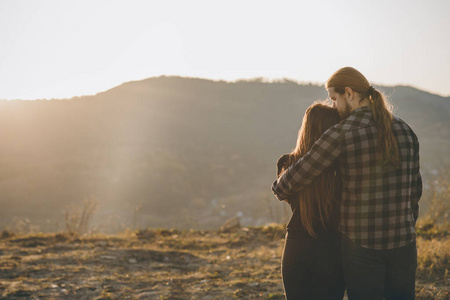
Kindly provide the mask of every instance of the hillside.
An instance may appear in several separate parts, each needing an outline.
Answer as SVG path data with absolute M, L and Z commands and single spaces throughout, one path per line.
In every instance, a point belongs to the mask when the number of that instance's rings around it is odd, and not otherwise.
M 0 123 L 2 142 L 0 149 L 0 204 L 3 208 L 0 214 L 4 226 L 25 217 L 45 230 L 64 226 L 62 211 L 71 203 L 78 205 L 86 198 L 96 198 L 100 204 L 95 225 L 106 230 L 112 230 L 112 222 L 119 230 L 134 224 L 138 227 L 179 227 L 210 228 L 237 214 L 242 215 L 242 222 L 247 225 L 260 225 L 270 221 L 282 221 L 286 208 L 275 201 L 269 189 L 275 175 L 275 163 L 278 157 L 294 148 L 297 133 L 305 110 L 314 100 L 327 98 L 326 90 L 322 86 L 300 84 L 290 81 L 268 83 L 256 80 L 231 83 L 179 77 L 158 77 L 134 82 L 129 82 L 97 95 L 60 100 L 16 101 L 0 101 Z M 421 164 L 425 181 L 440 167 L 450 164 L 448 153 L 450 149 L 450 100 L 409 87 L 378 87 L 389 95 L 398 115 L 410 124 L 419 137 L 421 144 Z M 113 215 L 114 221 L 106 222 Z

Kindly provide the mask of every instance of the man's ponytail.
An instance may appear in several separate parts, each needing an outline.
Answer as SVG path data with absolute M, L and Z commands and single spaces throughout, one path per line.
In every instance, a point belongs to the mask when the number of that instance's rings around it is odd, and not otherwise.
M 381 165 L 384 167 L 392 166 L 397 167 L 400 161 L 397 142 L 392 130 L 392 124 L 393 118 L 391 105 L 386 100 L 384 95 L 372 87 L 370 87 L 368 92 L 370 99 L 370 106 L 378 131 L 378 149 Z

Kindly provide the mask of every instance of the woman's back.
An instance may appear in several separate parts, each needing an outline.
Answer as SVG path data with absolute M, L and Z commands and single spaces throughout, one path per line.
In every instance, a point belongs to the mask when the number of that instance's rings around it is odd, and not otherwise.
M 341 263 L 340 236 L 338 231 L 340 198 L 342 191 L 341 179 L 337 177 L 336 165 L 329 167 L 322 175 L 315 179 L 312 183 L 289 198 L 288 202 L 292 210 L 292 216 L 288 224 L 285 244 L 282 261 L 282 276 L 287 299 L 342 299 L 345 288 Z M 314 143 L 327 129 L 340 121 L 337 111 L 330 106 L 320 103 L 316 103 L 309 107 L 305 114 L 294 151 L 281 157 L 277 162 L 278 176 L 286 169 L 308 152 Z

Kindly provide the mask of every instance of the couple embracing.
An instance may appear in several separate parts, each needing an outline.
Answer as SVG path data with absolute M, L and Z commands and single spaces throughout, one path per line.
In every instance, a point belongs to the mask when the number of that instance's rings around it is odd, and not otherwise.
M 292 153 L 284 155 L 278 160 L 278 177 L 271 187 L 277 199 L 290 203 L 293 213 L 288 225 L 282 261 L 282 276 L 287 299 L 342 299 L 346 288 L 349 299 L 415 299 L 415 273 L 417 262 L 417 251 L 415 239 L 415 226 L 418 216 L 418 202 L 422 193 L 422 182 L 419 170 L 419 145 L 417 137 L 406 123 L 393 115 L 384 95 L 370 85 L 366 78 L 354 68 L 348 67 L 337 70 L 326 82 L 326 88 L 333 105 L 316 103 L 307 108 L 299 134 L 296 147 Z

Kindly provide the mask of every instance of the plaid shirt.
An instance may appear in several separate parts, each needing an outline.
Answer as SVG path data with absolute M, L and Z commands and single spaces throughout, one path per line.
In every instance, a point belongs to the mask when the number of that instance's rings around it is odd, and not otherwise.
M 418 215 L 418 202 L 422 193 L 422 182 L 419 170 L 419 145 L 417 137 L 409 126 L 399 118 L 394 117 L 392 128 L 397 140 L 401 162 L 398 168 L 386 171 L 380 166 L 377 153 L 377 143 L 378 131 L 369 107 L 363 106 L 353 111 L 348 118 L 327 130 L 313 146 L 310 151 L 297 162 L 290 166 L 286 172 L 273 183 L 272 190 L 279 200 L 283 200 L 303 187 L 307 185 L 327 167 L 335 161 L 339 162 L 343 185 L 341 209 L 340 231 L 350 239 L 362 247 L 374 249 L 391 249 L 405 246 L 415 240 L 415 225 Z

